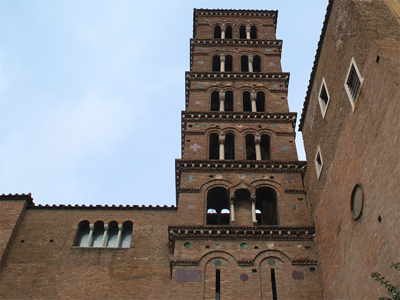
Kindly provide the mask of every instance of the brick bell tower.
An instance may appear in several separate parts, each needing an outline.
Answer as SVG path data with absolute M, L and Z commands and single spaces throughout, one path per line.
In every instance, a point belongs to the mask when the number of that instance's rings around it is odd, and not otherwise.
M 281 59 L 282 40 L 276 40 L 277 11 L 255 10 L 216 10 L 194 9 L 193 38 L 190 42 L 190 71 L 186 73 L 186 109 L 182 113 L 182 159 L 176 159 L 176 174 L 178 217 L 177 226 L 169 226 L 169 242 L 171 253 L 171 278 L 177 290 L 190 292 L 193 298 L 210 299 L 248 299 L 252 297 L 264 299 L 320 299 L 321 295 L 313 246 L 314 228 L 309 218 L 302 179 L 306 162 L 298 160 L 295 142 L 295 126 L 297 114 L 289 111 L 287 96 L 289 80 L 289 73 L 282 72 Z

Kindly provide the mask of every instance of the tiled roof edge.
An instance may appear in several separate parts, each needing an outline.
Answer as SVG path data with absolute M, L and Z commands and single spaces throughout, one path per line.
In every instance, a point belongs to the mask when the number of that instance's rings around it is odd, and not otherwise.
M 314 61 L 312 69 L 310 76 L 309 83 L 306 94 L 305 100 L 304 102 L 302 111 L 299 124 L 299 131 L 302 131 L 310 96 L 316 71 L 318 66 L 319 59 L 323 42 L 329 21 L 330 16 L 334 0 L 329 0 L 323 25 L 321 32 L 320 38 L 318 44 Z

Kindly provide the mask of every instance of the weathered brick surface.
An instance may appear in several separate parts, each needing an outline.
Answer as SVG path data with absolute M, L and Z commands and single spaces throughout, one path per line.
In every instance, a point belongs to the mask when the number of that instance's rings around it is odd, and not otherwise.
M 397 224 L 400 217 L 399 195 L 400 191 L 400 162 L 399 155 L 400 143 L 398 136 L 400 130 L 399 79 L 400 70 L 399 49 L 400 30 L 399 25 L 383 1 L 335 1 L 333 6 L 320 56 L 302 129 L 308 164 L 305 180 L 307 195 L 316 228 L 316 239 L 324 299 L 372 299 L 385 294 L 385 290 L 372 280 L 371 273 L 376 271 L 385 274 L 395 284 L 400 284 L 399 277 L 389 267 L 391 263 L 399 261 L 400 240 L 398 236 Z M 347 73 L 352 56 L 364 80 L 361 90 L 353 111 L 344 87 Z M 361 216 L 358 220 L 353 219 L 350 207 L 351 194 L 355 184 L 362 184 L 364 192 L 364 208 Z M 330 95 L 330 101 L 324 120 L 317 99 L 323 77 Z M 317 179 L 314 164 L 315 153 L 319 144 L 324 164 L 320 178 Z M 378 221 L 379 215 L 383 221 Z
M 216 299 L 218 271 L 221 299 L 273 299 L 272 268 L 275 273 L 276 289 L 279 299 L 321 299 L 315 248 L 313 240 L 314 229 L 308 210 L 303 183 L 304 162 L 298 162 L 294 138 L 294 126 L 296 114 L 289 112 L 287 100 L 288 73 L 282 73 L 280 61 L 281 41 L 275 39 L 276 12 L 264 11 L 195 11 L 194 38 L 192 42 L 191 71 L 186 73 L 186 110 L 182 117 L 182 159 L 176 160 L 177 208 L 112 207 L 36 207 L 29 205 L 19 225 L 15 225 L 15 237 L 10 240 L 10 250 L 1 269 L 0 299 Z M 83 220 L 95 225 L 97 221 L 122 224 L 127 220 L 133 223 L 131 244 L 129 248 L 77 247 L 79 225 Z M 207 194 L 214 187 L 224 187 L 235 208 L 235 223 L 230 225 L 207 226 Z M 252 200 L 257 205 L 257 189 L 266 187 L 276 192 L 266 193 L 267 197 L 276 197 L 277 225 L 257 225 L 252 218 Z M 235 160 L 209 160 L 209 137 L 211 133 L 235 133 Z M 245 136 L 250 133 L 255 135 L 270 135 L 270 161 L 246 161 Z M 211 111 L 211 93 L 216 90 L 234 92 L 234 111 L 222 117 Z M 243 91 L 253 92 L 264 91 L 266 112 L 243 113 Z M 261 56 L 261 73 L 239 72 L 240 58 L 244 53 Z M 230 74 L 211 71 L 211 57 L 215 55 L 233 55 L 233 70 Z M 232 24 L 235 43 L 213 39 L 214 25 Z M 258 29 L 257 40 L 238 40 L 237 35 L 240 25 L 255 25 Z M 213 47 L 205 46 L 202 40 L 214 40 Z M 236 198 L 235 191 L 248 190 Z

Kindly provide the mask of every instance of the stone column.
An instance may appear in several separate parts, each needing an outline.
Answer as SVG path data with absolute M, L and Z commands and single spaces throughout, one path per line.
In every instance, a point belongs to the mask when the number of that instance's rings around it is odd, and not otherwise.
M 257 225 L 256 212 L 256 195 L 254 194 L 251 195 L 252 211 L 252 219 L 253 225 Z
M 220 70 L 221 72 L 225 72 L 225 56 L 221 56 L 220 59 Z
M 250 57 L 249 55 L 248 60 L 248 66 L 249 72 L 253 72 L 253 57 Z
M 122 224 L 118 224 L 118 234 L 116 243 L 116 247 L 120 247 L 121 239 L 122 234 L 123 226 Z
M 225 39 L 226 26 L 221 26 L 221 39 Z
M 250 28 L 248 25 L 246 28 L 246 38 L 249 39 L 250 39 Z
M 225 141 L 225 136 L 223 135 L 222 134 L 219 138 L 220 153 L 219 158 L 220 160 L 224 160 L 225 158 L 225 149 L 224 145 Z
M 225 97 L 225 92 L 220 92 L 219 95 L 220 106 L 219 109 L 221 111 L 225 111 L 224 105 Z
M 251 106 L 252 112 L 257 112 L 256 101 L 256 97 L 257 97 L 256 93 L 251 93 L 250 98 L 251 102 Z
M 90 224 L 89 227 L 90 230 L 87 243 L 87 247 L 90 247 L 93 234 L 94 228 L 94 224 Z
M 234 194 L 232 193 L 230 193 L 230 225 L 235 225 L 235 218 L 234 201 Z
M 105 225 L 104 226 L 104 232 L 102 242 L 102 247 L 106 247 L 107 239 L 108 235 L 108 231 L 109 225 L 107 224 Z
M 256 156 L 256 160 L 261 160 L 261 149 L 260 144 L 261 138 L 258 134 L 256 137 L 255 135 L 255 146 Z

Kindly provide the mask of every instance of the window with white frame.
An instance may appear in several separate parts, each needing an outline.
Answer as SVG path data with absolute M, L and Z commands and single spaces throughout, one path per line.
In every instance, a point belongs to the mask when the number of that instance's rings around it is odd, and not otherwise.
M 323 161 L 320 148 L 318 145 L 317 152 L 315 158 L 315 164 L 317 176 L 318 180 L 319 179 L 322 169 L 323 165 Z
M 323 78 L 319 93 L 319 97 L 318 98 L 323 118 L 325 117 L 326 112 L 329 102 L 330 99 L 328 91 L 324 78 Z
M 352 58 L 351 61 L 350 66 L 348 70 L 346 80 L 344 86 L 350 101 L 353 110 L 354 110 L 356 101 L 359 94 L 363 79 L 361 75 L 355 62 L 354 58 Z

